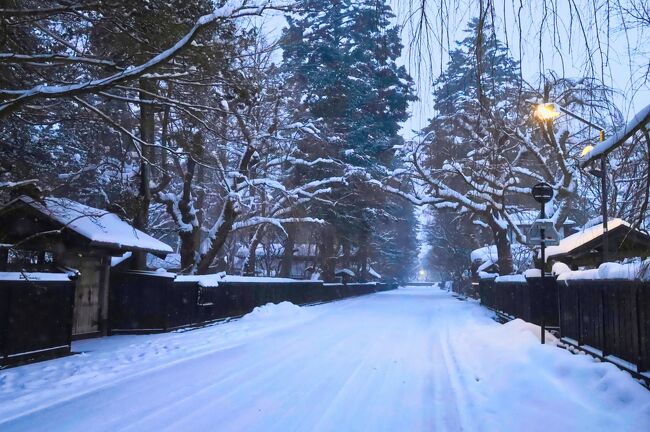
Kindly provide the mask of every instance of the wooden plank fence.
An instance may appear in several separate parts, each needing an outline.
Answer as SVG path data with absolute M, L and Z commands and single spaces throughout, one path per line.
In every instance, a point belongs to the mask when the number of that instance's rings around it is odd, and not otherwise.
M 584 346 L 603 358 L 614 356 L 635 366 L 637 372 L 650 371 L 650 283 L 641 281 L 625 280 L 565 280 L 558 282 L 559 294 L 561 336 L 577 346 Z
M 540 325 L 543 317 L 547 326 L 556 328 L 559 324 L 557 296 L 557 286 L 553 278 L 546 278 L 546 288 L 542 286 L 540 278 L 531 279 L 527 281 L 500 281 L 493 279 L 481 279 L 479 283 L 479 293 L 481 304 L 501 314 L 511 318 L 519 318 Z
M 196 280 L 188 281 L 174 280 L 173 275 L 150 272 L 121 272 L 112 275 L 110 291 L 109 324 L 111 334 L 124 333 L 139 333 L 162 332 L 184 327 L 192 326 L 232 317 L 237 317 L 252 311 L 256 307 L 272 302 L 277 303 L 287 301 L 300 305 L 329 301 L 394 289 L 395 285 L 371 283 L 325 284 L 321 281 L 298 280 L 289 282 L 269 281 L 253 281 L 219 282 L 216 286 L 203 285 Z
M 525 282 L 499 281 L 492 279 L 480 279 L 479 290 L 481 304 L 509 318 L 520 318 L 539 325 L 543 314 L 547 326 L 558 326 L 562 340 L 578 347 L 584 347 L 594 354 L 615 362 L 617 358 L 626 362 L 638 373 L 650 371 L 650 282 L 629 280 L 595 280 L 573 279 L 557 281 L 552 278 L 545 278 L 548 284 L 546 288 L 542 287 L 539 277 Z
M 19 364 L 35 360 L 45 359 L 70 354 L 71 345 L 74 297 L 75 289 L 74 282 L 67 280 L 0 280 L 0 366 Z

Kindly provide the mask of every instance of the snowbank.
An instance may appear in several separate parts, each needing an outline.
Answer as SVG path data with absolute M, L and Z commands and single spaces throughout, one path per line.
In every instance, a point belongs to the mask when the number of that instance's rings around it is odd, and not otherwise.
M 312 308 L 301 308 L 286 301 L 278 305 L 271 304 L 259 307 L 241 319 L 210 325 L 203 328 L 151 335 L 121 335 L 77 341 L 73 342 L 73 350 L 77 355 L 23 366 L 0 371 L 0 430 L 4 430 L 2 423 L 23 413 L 46 408 L 62 399 L 83 398 L 85 392 L 95 391 L 103 386 L 116 385 L 133 377 L 158 371 L 164 376 L 165 370 L 172 365 L 220 352 L 265 339 L 270 334 L 288 328 L 297 328 L 320 315 Z M 107 430 L 98 426 L 94 430 Z
M 289 320 L 302 319 L 308 316 L 306 309 L 287 301 L 284 301 L 278 304 L 268 303 L 265 305 L 256 307 L 253 311 L 243 316 L 241 320 L 246 322 L 274 320 Z
M 459 380 L 465 388 L 464 394 L 471 394 L 472 411 L 476 423 L 468 430 L 507 431 L 632 431 L 650 430 L 650 392 L 612 364 L 598 361 L 589 356 L 573 354 L 556 346 L 557 340 L 550 334 L 546 334 L 547 345 L 540 344 L 540 330 L 538 326 L 519 320 L 515 320 L 503 325 L 489 326 L 482 323 L 469 324 L 462 332 L 454 334 L 453 357 L 463 365 Z M 579 400 L 580 409 L 574 405 Z

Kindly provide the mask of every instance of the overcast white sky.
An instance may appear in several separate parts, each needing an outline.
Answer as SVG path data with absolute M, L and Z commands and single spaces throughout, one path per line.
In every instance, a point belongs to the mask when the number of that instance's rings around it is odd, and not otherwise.
M 513 57 L 521 61 L 524 79 L 533 84 L 539 80 L 540 73 L 552 69 L 561 76 L 570 77 L 593 75 L 601 78 L 618 92 L 615 102 L 626 118 L 630 118 L 636 112 L 650 103 L 650 83 L 639 81 L 649 62 L 650 52 L 650 30 L 630 29 L 622 32 L 622 22 L 614 11 L 609 25 L 594 18 L 600 13 L 584 9 L 580 18 L 567 7 L 570 2 L 556 2 L 521 1 L 523 9 L 519 10 L 519 0 L 495 0 L 495 19 L 500 37 L 508 46 Z M 478 14 L 477 0 L 428 0 L 431 30 L 425 34 L 430 39 L 429 51 L 422 46 L 412 46 L 415 21 L 411 17 L 409 9 L 420 0 L 390 0 L 396 15 L 396 20 L 403 28 L 403 42 L 405 46 L 401 62 L 407 66 L 416 83 L 419 100 L 411 105 L 412 117 L 405 123 L 403 133 L 407 138 L 414 134 L 410 131 L 422 129 L 432 115 L 431 84 L 447 61 L 447 46 L 454 47 L 454 41 L 463 38 L 463 31 L 468 21 Z M 270 37 L 277 37 L 286 22 L 280 15 L 267 20 L 266 27 Z M 544 24 L 543 3 L 557 8 L 557 23 L 548 15 Z M 585 37 L 580 33 L 584 30 L 587 35 L 594 60 L 591 68 L 586 60 Z M 576 0 L 574 4 L 587 6 L 592 2 Z M 446 4 L 451 4 L 448 10 L 440 10 Z M 600 51 L 593 48 L 598 45 L 602 47 Z M 445 16 L 444 22 L 440 20 L 441 15 Z

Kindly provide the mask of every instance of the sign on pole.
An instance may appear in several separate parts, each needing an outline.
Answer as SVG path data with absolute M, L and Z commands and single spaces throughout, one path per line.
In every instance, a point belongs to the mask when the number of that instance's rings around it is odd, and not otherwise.
M 551 186 L 548 183 L 542 182 L 537 184 L 532 187 L 532 195 L 535 200 L 540 203 L 544 204 L 550 201 L 554 197 L 554 192 Z
M 527 238 L 527 243 L 532 246 L 542 245 L 542 240 L 546 246 L 552 246 L 559 245 L 559 239 L 560 237 L 552 221 L 547 219 L 539 219 L 534 221 L 529 231 Z M 544 236 L 542 239 L 542 232 Z

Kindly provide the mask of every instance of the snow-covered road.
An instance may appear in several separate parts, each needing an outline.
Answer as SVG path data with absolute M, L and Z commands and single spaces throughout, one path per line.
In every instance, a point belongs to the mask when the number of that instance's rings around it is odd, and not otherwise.
M 0 431 L 485 431 L 650 431 L 650 392 L 613 366 L 551 346 L 540 346 L 532 326 L 518 321 L 501 326 L 490 319 L 489 313 L 475 303 L 461 301 L 436 288 L 407 288 L 318 306 L 301 308 L 288 304 L 259 310 L 244 319 L 188 332 L 142 336 L 120 336 L 77 343 L 74 349 L 86 351 L 81 355 L 0 371 Z

